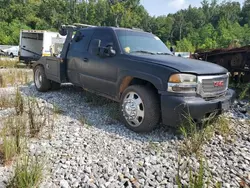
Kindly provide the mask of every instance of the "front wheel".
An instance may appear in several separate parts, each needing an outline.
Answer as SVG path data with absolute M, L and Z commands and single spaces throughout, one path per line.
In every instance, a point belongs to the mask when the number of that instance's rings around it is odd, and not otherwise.
M 144 86 L 138 85 L 132 85 L 134 86 L 129 86 L 123 93 L 121 99 L 120 107 L 121 113 L 121 117 L 127 127 L 132 130 L 136 132 L 149 132 L 153 130 L 157 125 L 159 121 L 160 117 L 160 108 L 159 104 L 158 97 L 152 89 Z
M 34 70 L 34 80 L 36 88 L 38 91 L 45 92 L 49 90 L 51 86 L 50 80 L 47 79 L 45 72 L 43 67 L 39 65 L 40 66 L 36 66 Z

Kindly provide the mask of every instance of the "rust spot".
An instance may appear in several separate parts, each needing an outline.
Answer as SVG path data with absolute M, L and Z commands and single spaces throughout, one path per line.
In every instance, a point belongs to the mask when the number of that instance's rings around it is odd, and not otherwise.
M 119 93 L 120 94 L 126 89 L 133 78 L 134 77 L 128 76 L 124 78 L 120 86 Z

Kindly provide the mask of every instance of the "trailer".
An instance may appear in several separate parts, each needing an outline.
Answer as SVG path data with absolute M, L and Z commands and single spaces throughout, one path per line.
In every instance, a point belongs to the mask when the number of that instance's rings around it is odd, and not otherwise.
M 191 58 L 211 62 L 222 66 L 226 68 L 231 74 L 235 80 L 236 81 L 246 82 L 250 82 L 250 45 L 245 46 L 236 48 L 222 48 L 207 50 L 199 50 L 195 51 L 195 53 L 191 55 Z
M 39 59 L 43 56 L 55 56 L 59 55 L 61 51 L 66 37 L 59 34 L 60 33 L 42 30 L 21 30 L 20 32 L 19 53 L 19 60 L 22 62 L 26 63 L 30 63 Z

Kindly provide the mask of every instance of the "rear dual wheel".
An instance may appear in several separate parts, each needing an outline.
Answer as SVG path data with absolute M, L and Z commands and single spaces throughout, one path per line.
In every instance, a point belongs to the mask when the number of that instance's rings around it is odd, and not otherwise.
M 34 80 L 36 89 L 41 92 L 45 92 L 49 90 L 49 89 L 56 90 L 60 89 L 60 83 L 55 82 L 48 79 L 47 78 L 43 67 L 39 65 L 35 67 L 34 72 Z

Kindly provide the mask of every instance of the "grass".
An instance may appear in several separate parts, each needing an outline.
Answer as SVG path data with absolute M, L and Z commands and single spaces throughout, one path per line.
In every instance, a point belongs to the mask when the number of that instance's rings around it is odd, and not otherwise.
M 24 150 L 26 147 L 26 139 L 30 137 L 36 137 L 41 131 L 44 126 L 49 126 L 53 131 L 54 123 L 54 117 L 55 113 L 59 113 L 59 110 L 52 111 L 47 108 L 46 105 L 40 104 L 38 102 L 35 98 L 32 97 L 24 98 L 17 87 L 15 94 L 10 96 L 5 93 L 0 93 L 0 110 L 8 108 L 13 108 L 16 112 L 4 119 L 1 119 L 1 122 L 4 127 L 1 132 L 0 136 L 2 141 L 0 147 L 0 155 L 1 159 L 5 165 L 10 165 L 13 161 L 16 161 L 16 165 L 14 167 L 14 172 L 13 176 L 8 183 L 7 187 L 11 188 L 15 188 L 38 187 L 43 175 L 43 167 L 41 162 L 39 162 L 37 158 L 31 158 L 26 155 L 22 157 Z M 0 69 L 0 87 L 6 87 L 10 85 L 14 86 L 15 85 L 24 84 L 29 82 L 29 72 L 20 70 L 13 69 L 15 70 L 2 71 L 2 73 Z
M 180 175 L 186 172 L 180 172 L 180 160 L 178 163 L 178 167 L 176 179 L 176 182 L 178 186 L 178 188 L 209 188 L 213 186 L 211 186 L 212 178 L 211 174 L 209 171 L 207 166 L 202 158 L 201 158 L 197 161 L 199 161 L 199 166 L 198 170 L 195 171 L 192 167 L 192 162 L 191 164 L 189 160 L 186 169 L 183 170 L 188 173 L 189 177 L 189 180 L 187 185 L 182 184 L 182 175 Z M 221 184 L 220 183 L 216 183 L 215 187 L 214 185 L 213 187 L 217 188 L 221 188 Z M 205 177 L 206 173 L 209 173 L 209 177 Z
M 24 101 L 22 96 L 18 88 L 16 88 L 15 101 L 15 107 L 16 115 L 22 115 L 24 112 Z
M 79 123 L 80 121 L 81 125 L 85 125 L 86 120 L 84 116 L 83 116 L 79 118 Z
M 219 135 L 223 136 L 226 141 L 229 141 L 229 139 L 234 132 L 233 127 L 230 126 L 230 120 L 224 115 L 219 116 L 216 120 L 215 125 L 215 133 Z
M 2 138 L 3 141 L 1 147 L 0 152 L 1 150 L 1 157 L 3 161 L 4 164 L 7 165 L 10 163 L 11 163 L 12 159 L 17 155 L 17 149 L 15 139 L 14 137 L 7 137 L 5 134 Z
M 242 90 L 239 96 L 240 100 L 247 98 L 250 98 L 250 84 L 247 84 L 245 88 L 245 89 Z
M 178 172 L 176 177 L 176 181 L 179 188 L 207 188 L 211 187 L 220 188 L 222 187 L 221 183 L 217 182 L 216 184 L 212 186 L 212 177 L 209 171 L 207 166 L 204 161 L 202 150 L 203 145 L 207 143 L 208 141 L 212 139 L 215 134 L 220 135 L 227 141 L 232 140 L 231 138 L 234 134 L 234 130 L 231 124 L 231 120 L 224 115 L 216 116 L 213 114 L 200 124 L 200 125 L 194 122 L 190 116 L 186 116 L 186 122 L 181 126 L 180 131 L 184 138 L 179 147 L 180 156 L 187 156 L 189 160 L 190 156 L 198 157 L 199 165 L 199 169 L 194 169 L 192 162 L 188 160 L 188 165 L 183 171 L 185 172 L 180 172 L 180 162 L 178 162 Z M 182 185 L 183 173 L 188 174 L 189 180 L 187 185 Z M 204 174 L 209 173 L 209 177 Z
M 83 126 L 88 129 L 94 125 L 86 118 L 87 117 L 81 116 L 78 120 L 82 126 Z
M 16 164 L 13 177 L 12 178 L 8 183 L 7 188 L 27 188 L 38 187 L 38 186 L 41 181 L 43 177 L 43 166 L 41 162 L 39 161 L 37 157 L 33 158 L 31 158 L 28 156 L 24 156 L 16 162 Z
M 57 104 L 53 104 L 53 112 L 56 114 L 62 114 L 63 112 L 63 111 Z
M 7 187 L 12 188 L 16 188 L 37 187 L 42 179 L 43 175 L 43 166 L 41 162 L 36 158 L 31 158 L 25 154 L 23 157 L 23 152 L 27 149 L 26 142 L 25 142 L 27 138 L 34 137 L 38 135 L 41 131 L 44 126 L 48 125 L 53 129 L 54 123 L 53 119 L 54 115 L 53 111 L 49 110 L 46 105 L 39 104 L 37 100 L 33 97 L 23 98 L 19 90 L 17 89 L 13 99 L 13 106 L 15 109 L 15 113 L 11 116 L 7 117 L 3 122 L 4 128 L 1 133 L 2 144 L 0 146 L 0 153 L 3 161 L 5 165 L 9 165 L 13 160 L 16 161 L 14 168 L 14 172 L 13 176 L 9 181 Z
M 18 63 L 18 61 L 16 60 L 0 60 L 0 68 L 16 68 Z
M 46 113 L 46 107 L 43 107 L 39 106 L 38 102 L 35 98 L 31 97 L 29 98 L 28 99 L 28 106 L 27 113 L 29 125 L 29 133 L 30 137 L 37 137 L 39 133 L 40 133 L 42 128 L 46 125 L 46 121 L 49 125 L 50 122 L 48 122 L 50 114 Z M 52 123 L 54 123 L 53 121 Z
M 26 123 L 22 117 L 20 116 L 10 116 L 12 117 L 8 117 L 4 122 L 4 127 L 1 133 L 1 135 L 3 142 L 1 146 L 1 152 L 3 160 L 4 163 L 7 164 L 11 162 L 13 158 L 14 157 L 19 154 L 20 154 L 24 146 L 24 143 L 22 139 L 24 137 L 25 131 L 25 127 Z
M 11 108 L 15 106 L 15 102 L 14 98 L 13 98 L 10 96 L 4 93 L 2 94 L 0 94 L 0 110 L 6 109 L 7 108 Z
M 53 110 L 52 114 L 49 109 L 45 106 L 39 105 L 38 101 L 33 97 L 23 98 L 18 88 L 17 88 L 15 94 L 13 98 L 8 96 L 5 94 L 0 95 L 0 109 L 13 108 L 15 109 L 15 112 L 14 117 L 18 116 L 22 117 L 23 121 L 27 122 L 29 134 L 30 137 L 36 137 L 40 133 L 42 128 L 47 125 L 48 125 L 51 130 L 53 130 L 54 124 L 55 113 Z
M 193 119 L 189 116 L 186 117 L 186 122 L 182 124 L 181 128 L 180 126 L 180 131 L 184 138 L 182 143 L 180 146 L 180 152 L 182 155 L 186 155 L 191 156 L 189 155 L 195 154 L 198 156 L 201 154 L 203 145 L 213 138 L 212 137 L 216 134 L 221 135 L 225 140 L 226 141 L 233 141 L 234 131 L 233 126 L 232 128 L 230 119 L 225 116 L 226 115 L 215 116 L 215 114 L 211 114 L 207 119 L 200 124 L 198 124 L 192 120 Z
M 229 87 L 235 90 L 238 95 L 238 98 L 241 100 L 245 99 L 249 99 L 250 97 L 250 83 L 231 83 L 230 82 Z
M 118 121 L 120 120 L 120 116 L 119 103 L 113 102 L 109 104 L 108 103 L 107 110 L 107 115 L 113 119 Z
M 147 147 L 150 151 L 154 151 L 158 154 L 161 153 L 162 150 L 161 145 L 160 143 L 156 142 L 154 142 L 150 140 Z
M 89 103 L 94 106 L 102 106 L 106 104 L 110 103 L 111 100 L 108 99 L 97 95 L 93 93 L 86 91 L 84 91 L 85 98 L 85 102 L 88 103 Z
M 210 126 L 209 125 L 213 119 L 214 114 L 210 116 L 207 121 L 202 122 L 200 126 L 195 122 L 193 120 L 191 117 L 192 116 L 187 115 L 186 117 L 186 121 L 181 125 L 180 130 L 181 133 L 184 137 L 184 139 L 180 147 L 180 153 L 183 155 L 192 155 L 193 153 L 197 155 L 199 155 L 201 151 L 202 147 L 213 135 L 213 128 Z
M 0 87 L 4 87 L 18 85 L 22 84 L 20 85 L 28 84 L 33 81 L 33 75 L 32 71 L 24 70 L 25 69 L 10 69 L 2 71 L 0 71 Z

